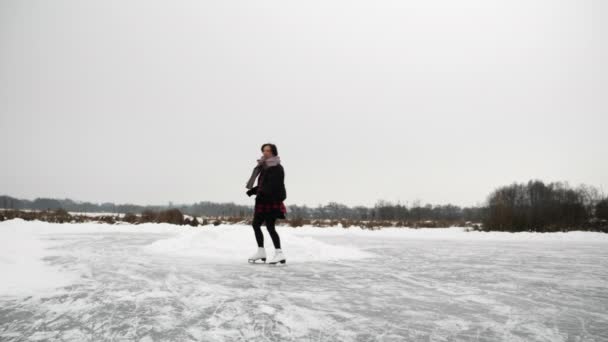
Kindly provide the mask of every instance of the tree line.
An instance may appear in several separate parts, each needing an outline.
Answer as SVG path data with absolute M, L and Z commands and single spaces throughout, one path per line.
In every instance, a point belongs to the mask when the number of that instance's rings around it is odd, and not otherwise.
M 521 231 L 546 231 L 587 230 L 608 231 L 608 197 L 595 187 L 584 185 L 572 187 L 566 182 L 554 182 L 546 184 L 540 180 L 531 180 L 526 183 L 514 183 L 500 187 L 489 194 L 482 206 L 461 207 L 450 204 L 443 205 L 421 204 L 417 201 L 409 205 L 380 200 L 372 207 L 360 206 L 349 206 L 335 202 L 310 207 L 305 205 L 288 205 L 288 218 L 299 220 L 398 221 L 406 225 L 421 226 L 420 222 L 439 222 L 445 226 L 478 223 L 481 230 Z M 249 205 L 203 201 L 188 205 L 145 205 L 81 202 L 67 199 L 37 198 L 33 201 L 13 198 L 5 195 L 0 197 L 0 208 L 10 209 L 49 210 L 63 209 L 74 212 L 100 212 L 129 214 L 159 212 L 178 208 L 182 213 L 193 216 L 212 217 L 247 218 L 252 215 L 253 207 Z M 442 226 L 437 224 L 428 226 Z
M 498 188 L 488 196 L 486 208 L 487 212 L 483 217 L 483 228 L 487 230 L 518 231 L 557 231 L 577 229 L 598 230 L 608 232 L 608 199 L 595 187 L 583 185 L 573 188 L 566 182 L 554 182 L 547 184 L 539 180 L 531 180 L 526 183 L 516 183 Z
M 379 200 L 373 207 L 357 206 L 350 207 L 336 202 L 330 202 L 324 205 L 320 204 L 316 206 L 298 205 L 287 205 L 289 214 L 292 218 L 336 220 L 344 219 L 355 220 L 445 220 L 454 221 L 459 220 L 480 222 L 482 215 L 483 208 L 471 207 L 462 208 L 458 206 L 449 204 L 445 205 L 420 205 L 418 201 L 409 206 Z M 170 203 L 166 205 L 153 205 L 115 204 L 110 202 L 98 204 L 90 202 L 79 202 L 69 199 L 37 198 L 33 201 L 14 198 L 6 195 L 0 197 L 0 208 L 22 210 L 20 209 L 37 210 L 52 210 L 63 209 L 70 212 L 115 213 L 140 213 L 152 211 L 156 212 L 176 208 L 185 214 L 196 216 L 219 217 L 246 217 L 252 215 L 253 206 L 231 203 L 200 202 L 189 205 L 174 205 Z

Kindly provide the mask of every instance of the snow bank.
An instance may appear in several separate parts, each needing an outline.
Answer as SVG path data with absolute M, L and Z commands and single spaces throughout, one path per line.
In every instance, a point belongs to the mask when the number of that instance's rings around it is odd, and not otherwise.
M 59 287 L 68 285 L 76 281 L 76 275 L 62 272 L 56 267 L 50 265 L 42 259 L 52 253 L 47 249 L 54 245 L 52 241 L 40 239 L 39 235 L 34 230 L 45 223 L 39 222 L 28 223 L 20 218 L 0 223 L 0 273 L 2 277 L 0 284 L 0 296 L 43 294 L 47 291 Z
M 158 240 L 142 248 L 147 252 L 193 257 L 198 257 L 208 260 L 221 261 L 221 260 L 241 262 L 257 250 L 253 228 L 247 225 L 220 225 L 212 227 L 193 229 L 181 232 L 177 236 L 165 239 Z M 297 229 L 285 227 L 277 227 L 281 242 L 282 249 L 288 262 L 350 260 L 372 257 L 377 255 L 362 250 L 352 245 L 346 244 L 336 245 L 320 241 L 311 237 L 296 235 Z M 264 225 L 262 229 L 264 236 L 264 244 L 266 248 L 268 258 L 273 257 L 274 249 L 271 238 Z
M 79 280 L 80 275 L 62 270 L 60 266 L 54 266 L 45 258 L 62 254 L 62 250 L 52 250 L 62 241 L 55 241 L 53 235 L 65 233 L 85 234 L 134 232 L 163 233 L 177 232 L 184 229 L 176 225 L 149 223 L 135 226 L 130 224 L 118 225 L 111 225 L 91 222 L 83 223 L 51 223 L 38 220 L 27 221 L 19 218 L 0 222 L 0 274 L 3 278 L 0 282 L 0 296 L 12 296 L 43 295 L 61 287 L 73 284 Z

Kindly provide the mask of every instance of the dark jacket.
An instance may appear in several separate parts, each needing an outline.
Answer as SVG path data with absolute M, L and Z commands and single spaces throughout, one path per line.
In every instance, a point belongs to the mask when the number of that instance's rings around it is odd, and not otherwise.
M 286 199 L 286 191 L 284 183 L 284 170 L 282 164 L 277 164 L 279 165 L 269 167 L 261 170 L 258 180 L 258 185 L 247 191 L 248 195 L 256 194 L 256 203 L 272 203 L 281 202 Z

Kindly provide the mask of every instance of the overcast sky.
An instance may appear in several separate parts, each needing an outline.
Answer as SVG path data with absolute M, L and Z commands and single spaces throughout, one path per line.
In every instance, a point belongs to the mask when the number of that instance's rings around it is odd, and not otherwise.
M 12 1 L 0 0 L 0 193 L 29 200 L 38 197 L 69 198 L 82 201 L 145 204 L 190 203 L 208 200 L 252 205 L 254 198 L 245 196 L 245 184 L 265 142 L 276 143 L 285 171 L 287 204 L 317 205 L 335 201 L 350 205 L 373 205 L 380 199 L 394 202 L 469 205 L 482 204 L 491 191 L 499 186 L 536 179 L 594 185 L 608 192 L 607 8 L 604 1 L 462 0 L 332 1 Z

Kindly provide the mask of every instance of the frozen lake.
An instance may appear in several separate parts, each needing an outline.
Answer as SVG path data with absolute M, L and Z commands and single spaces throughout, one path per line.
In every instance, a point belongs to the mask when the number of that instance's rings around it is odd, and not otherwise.
M 164 224 L 127 225 L 83 224 L 55 224 L 17 219 L 0 223 L 0 341 L 11 341 L 574 341 L 608 341 L 608 234 L 581 232 L 543 234 L 466 232 L 461 228 L 429 229 L 387 229 L 372 231 L 350 228 L 277 227 L 287 261 L 284 266 L 254 265 L 247 263 L 247 258 L 256 248 L 252 227 L 243 225 L 188 228 Z M 263 226 L 268 257 L 274 253 L 269 235 Z

